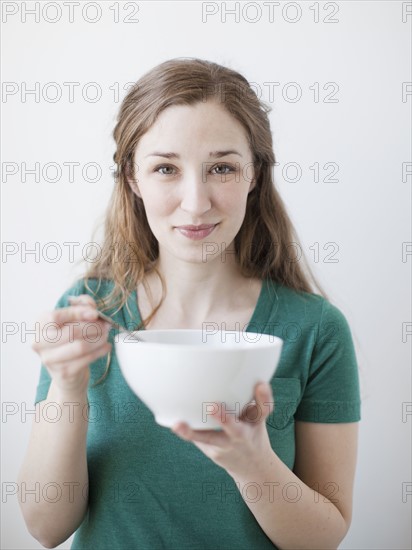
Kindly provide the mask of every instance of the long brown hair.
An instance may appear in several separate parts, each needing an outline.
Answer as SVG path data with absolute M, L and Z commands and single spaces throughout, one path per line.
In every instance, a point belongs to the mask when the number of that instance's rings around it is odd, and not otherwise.
M 114 283 L 112 292 L 97 304 L 104 310 L 114 306 L 120 309 L 126 304 L 129 296 L 141 282 L 150 294 L 144 277 L 149 272 L 155 272 L 160 278 L 163 292 L 162 299 L 147 318 L 135 328 L 143 326 L 150 321 L 161 305 L 165 296 L 165 281 L 155 265 L 159 254 L 158 243 L 149 226 L 142 200 L 131 190 L 130 179 L 135 177 L 134 164 L 134 151 L 140 139 L 149 129 L 163 110 L 172 105 L 192 105 L 198 102 L 217 101 L 244 126 L 252 154 L 256 184 L 248 196 L 244 221 L 235 239 L 236 258 L 241 272 L 245 277 L 268 278 L 297 291 L 313 293 L 312 284 L 317 293 L 328 299 L 326 294 L 311 272 L 296 232 L 273 180 L 272 171 L 275 164 L 272 137 L 268 115 L 272 108 L 258 98 L 246 79 L 238 72 L 210 61 L 194 58 L 176 58 L 161 63 L 142 76 L 129 91 L 121 104 L 113 134 L 116 145 L 116 150 L 113 157 L 117 167 L 115 174 L 115 184 L 105 217 L 104 238 L 99 260 L 92 264 L 83 277 L 88 287 L 88 278 L 109 279 Z M 301 258 L 290 258 L 290 247 L 295 247 L 301 252 Z M 119 252 L 123 255 L 124 261 L 119 261 Z M 125 261 L 132 256 L 134 261 Z

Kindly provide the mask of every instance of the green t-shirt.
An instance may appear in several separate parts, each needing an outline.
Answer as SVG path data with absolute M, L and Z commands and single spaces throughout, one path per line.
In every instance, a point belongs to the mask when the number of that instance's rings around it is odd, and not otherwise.
M 106 368 L 106 356 L 92 363 L 88 395 L 89 401 L 87 447 L 89 482 L 89 501 L 88 512 L 82 524 L 76 532 L 72 548 L 96 550 L 211 549 L 272 549 L 276 548 L 261 528 L 242 497 L 235 483 L 226 471 L 203 454 L 193 443 L 182 440 L 169 429 L 156 424 L 152 413 L 129 388 L 120 371 L 113 346 L 111 363 L 106 380 L 91 388 Z M 283 338 L 283 349 L 276 373 L 271 381 L 276 408 L 266 421 L 271 444 L 277 455 L 292 470 L 295 458 L 294 420 L 327 423 L 356 422 L 360 420 L 361 405 L 357 362 L 350 329 L 345 317 L 338 308 L 319 295 L 298 292 L 267 279 L 264 283 L 252 318 L 245 330 L 249 332 L 271 334 Z M 132 329 L 140 320 L 136 290 L 128 298 L 129 312 L 126 306 L 117 312 L 107 312 L 121 325 Z M 56 308 L 69 306 L 67 295 L 90 294 L 81 278 L 73 287 L 66 291 L 56 304 Z M 46 398 L 51 380 L 43 364 L 35 402 Z M 106 280 L 101 283 L 98 294 L 105 295 L 113 288 L 113 281 Z M 96 291 L 98 280 L 92 279 L 88 284 Z M 253 499 L 257 493 L 253 487 L 247 497 Z M 112 330 L 109 337 L 113 344 L 115 334 Z

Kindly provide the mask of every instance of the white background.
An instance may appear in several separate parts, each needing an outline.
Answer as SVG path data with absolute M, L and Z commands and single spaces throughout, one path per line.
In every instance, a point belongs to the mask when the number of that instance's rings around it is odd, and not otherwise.
M 96 8 L 74 9 L 75 20 L 70 24 L 68 8 L 61 3 L 62 17 L 56 23 L 56 3 L 40 2 L 40 21 L 28 14 L 25 23 L 22 10 L 34 8 L 34 2 L 3 2 L 2 79 L 15 94 L 3 95 L 2 204 L 2 342 L 2 549 L 31 549 L 42 547 L 26 531 L 13 488 L 28 440 L 32 416 L 23 411 L 32 408 L 39 371 L 39 358 L 30 348 L 33 335 L 24 336 L 24 326 L 31 329 L 42 311 L 51 309 L 82 268 L 72 262 L 65 242 L 77 242 L 75 260 L 82 259 L 82 247 L 93 239 L 91 234 L 109 199 L 113 184 L 111 169 L 114 144 L 111 135 L 126 82 L 133 82 L 155 65 L 172 57 L 198 57 L 224 64 L 244 74 L 273 108 L 270 114 L 277 162 L 275 178 L 314 272 L 350 323 L 359 362 L 363 404 L 352 526 L 341 549 L 410 549 L 411 480 L 410 433 L 411 429 L 410 356 L 411 335 L 402 337 L 402 329 L 411 332 L 410 285 L 412 254 L 402 256 L 403 243 L 411 243 L 410 210 L 412 176 L 402 178 L 402 163 L 410 163 L 410 122 L 412 95 L 402 98 L 402 82 L 411 82 L 410 35 L 412 15 L 402 22 L 402 9 L 412 9 L 409 4 L 395 1 L 347 1 L 329 4 L 312 2 L 274 4 L 274 21 L 264 3 L 239 3 L 239 21 L 229 14 L 224 19 L 224 4 L 213 2 L 140 2 L 136 3 L 100 2 L 101 18 L 95 24 Z M 60 181 L 48 182 L 28 174 L 23 182 L 23 162 L 30 169 L 38 162 L 41 169 L 52 161 L 63 167 Z M 93 161 L 103 169 L 99 181 L 89 182 L 82 177 L 81 167 Z M 97 83 L 103 94 L 98 102 L 87 101 L 87 84 L 91 82 Z M 323 181 L 329 171 L 322 169 L 327 161 L 338 164 L 337 182 Z M 331 81 L 338 84 L 337 102 L 323 102 L 333 88 L 322 88 Z M 283 170 L 287 163 L 297 163 L 302 171 L 299 181 L 289 181 L 297 172 Z M 322 248 L 329 243 L 337 243 L 336 263 L 326 261 L 332 248 Z M 78 162 L 73 183 L 63 162 Z M 72 103 L 64 82 L 78 82 Z M 56 90 L 46 85 L 54 81 L 63 94 L 59 101 L 51 102 Z M 38 81 L 40 98 L 24 94 L 24 88 L 33 89 Z M 264 82 L 279 82 L 272 99 Z M 291 81 L 303 92 L 300 101 L 292 101 L 295 96 Z M 336 23 L 323 22 L 337 5 Z M 312 164 L 320 165 L 320 181 L 315 183 Z M 123 22 L 135 4 L 135 23 Z M 25 248 L 34 249 L 38 242 L 38 254 L 24 255 Z M 320 98 L 317 102 L 312 87 L 319 82 Z M 12 162 L 19 172 L 7 176 L 6 172 Z M 314 243 L 319 243 L 319 260 L 313 254 Z M 119 23 L 114 23 L 115 5 L 119 11 Z M 319 23 L 314 23 L 316 4 L 319 10 Z M 61 259 L 52 260 L 60 247 Z M 226 2 L 226 9 L 234 8 L 234 2 Z M 202 10 L 218 12 L 207 17 Z M 18 12 L 6 17 L 5 9 Z M 51 168 L 45 178 L 55 177 Z M 54 241 L 59 248 L 46 247 Z M 119 85 L 120 97 L 113 95 Z M 86 177 L 95 177 L 91 168 Z M 6 334 L 15 326 L 16 334 Z M 60 547 L 70 547 L 70 540 Z

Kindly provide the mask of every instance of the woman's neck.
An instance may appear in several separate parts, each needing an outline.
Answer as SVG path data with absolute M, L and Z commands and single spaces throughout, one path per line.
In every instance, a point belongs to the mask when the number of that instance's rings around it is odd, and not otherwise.
M 221 311 L 230 311 L 234 307 L 241 308 L 248 305 L 247 289 L 253 284 L 254 280 L 244 277 L 241 273 L 234 255 L 228 255 L 223 263 L 220 257 L 212 261 L 199 263 L 183 261 L 174 258 L 160 257 L 156 266 L 164 278 L 167 286 L 164 304 L 174 312 L 177 317 L 184 318 L 194 317 L 201 318 L 209 318 L 211 314 Z M 162 295 L 161 283 L 156 274 L 152 272 L 145 278 L 153 298 L 153 307 L 159 302 Z

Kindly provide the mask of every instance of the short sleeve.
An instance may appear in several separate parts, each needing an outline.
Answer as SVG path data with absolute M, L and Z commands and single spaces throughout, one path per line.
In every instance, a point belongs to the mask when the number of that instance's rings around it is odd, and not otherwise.
M 51 382 L 51 378 L 45 366 L 41 364 L 39 381 L 37 387 L 34 404 L 46 399 L 49 389 Z M 75 285 L 70 288 L 60 297 L 55 306 L 54 309 L 57 309 L 70 306 L 68 297 L 72 295 L 79 295 L 85 293 L 83 280 L 79 280 Z
M 325 299 L 323 302 L 319 327 L 310 363 L 309 372 L 305 389 L 295 415 L 295 420 L 324 423 L 333 423 L 356 422 L 361 419 L 361 405 L 358 366 L 351 331 L 346 318 L 340 310 Z

